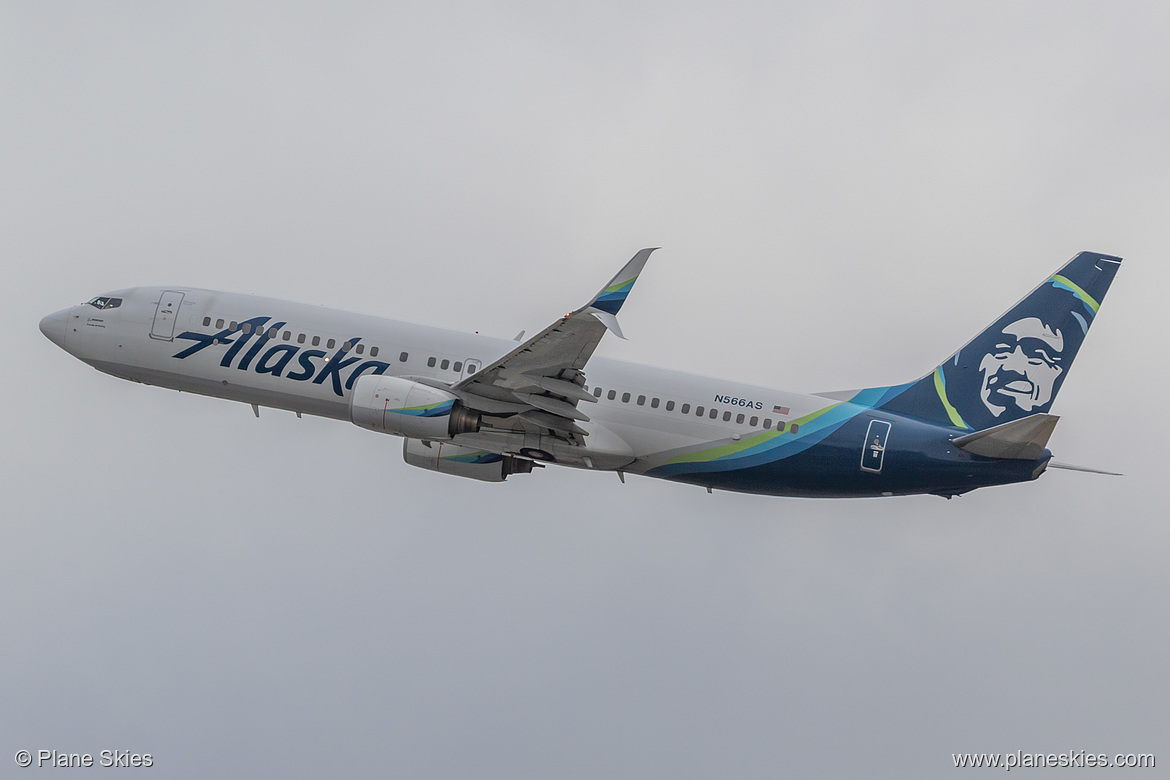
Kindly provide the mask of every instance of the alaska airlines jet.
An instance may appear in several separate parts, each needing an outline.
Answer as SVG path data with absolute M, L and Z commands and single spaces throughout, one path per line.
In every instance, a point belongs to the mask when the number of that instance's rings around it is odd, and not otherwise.
M 934 494 L 949 498 L 980 487 L 1034 480 L 1055 463 L 1046 445 L 1058 419 L 1049 412 L 1122 260 L 1116 257 L 1082 251 L 959 351 L 921 378 L 903 384 L 820 394 L 798 394 L 592 356 L 607 331 L 623 339 L 617 316 L 653 250 L 639 251 L 593 299 L 528 339 L 508 341 L 267 298 L 184 287 L 141 287 L 111 292 L 43 318 L 39 329 L 57 346 L 100 371 L 127 380 L 247 403 L 258 416 L 260 405 L 347 421 L 374 432 L 402 436 L 405 462 L 434 471 L 496 483 L 549 463 L 583 469 L 638 474 L 723 490 L 783 496 L 857 497 Z

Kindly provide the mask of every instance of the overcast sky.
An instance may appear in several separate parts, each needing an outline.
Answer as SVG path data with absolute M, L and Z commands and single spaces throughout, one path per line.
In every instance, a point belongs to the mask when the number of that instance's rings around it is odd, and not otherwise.
M 1170 10 L 1150 2 L 299 3 L 0 2 L 0 251 L 5 291 L 1 475 L 5 504 L 0 561 L 0 767 L 18 750 L 151 752 L 154 776 L 629 778 L 944 777 L 956 752 L 1148 752 L 1170 766 L 1170 569 L 1165 501 L 1167 224 L 1170 216 Z M 130 384 L 93 371 L 40 336 L 41 316 L 121 286 L 171 283 L 259 293 L 512 338 L 582 304 L 641 246 L 660 246 L 621 315 L 628 341 L 604 340 L 599 354 L 794 390 L 819 391 L 907 381 L 927 372 L 1080 249 L 1127 258 L 1054 411 L 1063 417 L 1049 445 L 1059 460 L 1125 472 L 1123 479 L 1067 472 L 963 496 L 827 501 L 755 497 L 551 468 L 495 486 L 420 471 L 402 463 L 400 440 L 321 420 Z

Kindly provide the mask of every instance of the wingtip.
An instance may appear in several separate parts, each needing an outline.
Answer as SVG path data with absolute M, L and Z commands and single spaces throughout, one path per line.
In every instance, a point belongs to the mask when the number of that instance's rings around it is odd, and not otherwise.
M 643 266 L 653 252 L 657 251 L 661 247 L 647 247 L 638 251 L 626 266 L 628 268 L 637 264 L 639 269 Z

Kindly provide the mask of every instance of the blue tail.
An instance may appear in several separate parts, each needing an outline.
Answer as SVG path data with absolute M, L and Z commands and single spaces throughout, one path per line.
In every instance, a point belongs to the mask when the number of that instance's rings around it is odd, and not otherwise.
M 882 390 L 879 408 L 962 429 L 979 430 L 1050 410 L 1118 269 L 1122 258 L 1082 251 L 994 323 L 929 374 L 914 382 Z

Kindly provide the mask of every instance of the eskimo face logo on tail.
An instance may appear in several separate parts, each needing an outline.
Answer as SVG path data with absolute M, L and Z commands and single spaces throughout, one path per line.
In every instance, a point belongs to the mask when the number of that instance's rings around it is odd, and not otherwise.
M 349 352 L 361 341 L 362 337 L 351 337 L 330 357 L 326 350 L 306 348 L 289 343 L 270 344 L 286 322 L 275 322 L 270 325 L 271 317 L 257 316 L 241 322 L 235 330 L 229 328 L 213 333 L 204 333 L 189 331 L 177 334 L 176 338 L 195 342 L 171 357 L 183 360 L 214 346 L 227 346 L 220 360 L 221 367 L 279 377 L 292 381 L 324 385 L 327 381 L 336 396 L 344 397 L 344 390 L 351 390 L 358 377 L 365 373 L 384 374 L 390 367 L 390 363 L 374 360 L 365 360 Z M 289 370 L 295 357 L 297 363 Z
M 1005 326 L 992 351 L 985 354 L 979 364 L 982 380 L 979 397 L 988 410 L 997 418 L 1013 405 L 1030 414 L 1048 405 L 1052 400 L 1057 380 L 1063 372 L 1062 361 L 1065 341 L 1061 330 L 1052 328 L 1035 317 L 1027 317 L 1012 322 Z
M 977 430 L 1049 410 L 1086 335 L 1094 313 L 1077 294 L 1051 280 L 1048 284 L 1035 291 L 936 371 L 933 384 L 953 423 L 958 426 Z

